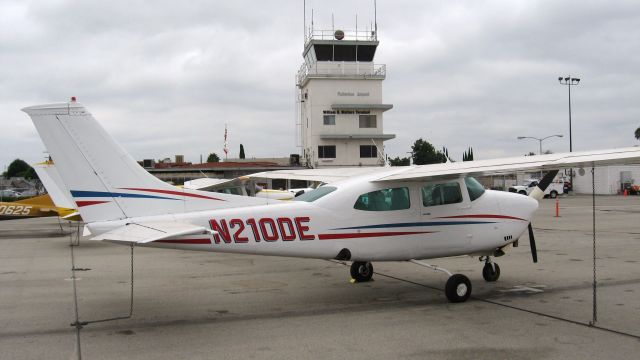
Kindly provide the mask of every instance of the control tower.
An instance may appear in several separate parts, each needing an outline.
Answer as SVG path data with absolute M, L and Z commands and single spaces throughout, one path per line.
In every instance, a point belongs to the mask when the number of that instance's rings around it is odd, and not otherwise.
M 384 134 L 383 129 L 383 113 L 391 109 L 394 105 L 382 103 L 382 82 L 386 76 L 386 65 L 373 63 L 378 44 L 377 31 L 314 30 L 313 27 L 309 32 L 305 32 L 304 61 L 296 77 L 298 92 L 298 116 L 297 123 L 302 164 L 312 168 L 351 166 L 380 166 L 384 164 L 384 154 L 383 141 L 395 138 L 395 134 Z

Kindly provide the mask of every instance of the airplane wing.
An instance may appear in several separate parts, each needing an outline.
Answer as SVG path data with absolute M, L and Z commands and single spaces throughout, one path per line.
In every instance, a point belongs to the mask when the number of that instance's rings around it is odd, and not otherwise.
M 193 235 L 212 234 L 211 230 L 198 226 L 186 223 L 170 222 L 152 222 L 148 223 L 130 223 L 99 235 L 90 239 L 100 241 L 115 241 L 130 242 L 142 244 L 174 237 L 189 235 Z
M 262 179 L 287 179 L 298 180 L 317 181 L 327 183 L 329 183 L 360 175 L 389 172 L 389 168 L 381 167 L 358 167 L 354 168 L 328 168 L 314 169 L 292 170 L 281 170 L 262 172 L 248 175 L 246 177 Z
M 425 165 L 412 166 L 393 174 L 385 174 L 372 181 L 404 181 L 445 178 L 452 178 L 462 176 L 480 176 L 504 174 L 519 171 L 539 171 L 556 170 L 564 168 L 585 167 L 612 165 L 640 164 L 640 147 L 630 147 L 617 149 L 590 151 L 565 153 L 497 159 Z
M 240 178 L 230 179 L 205 178 L 201 178 L 187 181 L 184 182 L 184 188 L 186 189 L 206 191 L 210 191 L 221 188 L 226 186 L 237 185 L 241 185 L 242 183 L 239 179 L 243 178 L 241 176 Z

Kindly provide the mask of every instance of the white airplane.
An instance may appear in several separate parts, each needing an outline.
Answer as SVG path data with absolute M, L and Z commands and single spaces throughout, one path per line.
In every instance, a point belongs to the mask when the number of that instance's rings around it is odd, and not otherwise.
M 48 160 L 48 161 L 32 165 L 35 171 L 55 206 L 59 208 L 76 209 L 76 205 L 70 193 L 57 170 L 52 160 Z M 80 215 L 77 210 L 61 217 L 62 219 L 76 221 L 82 221 Z
M 487 281 L 496 281 L 500 274 L 499 267 L 491 258 L 502 255 L 529 229 L 531 234 L 531 220 L 546 186 L 560 168 L 633 163 L 640 163 L 640 148 L 633 148 L 406 167 L 362 169 L 327 169 L 299 171 L 294 176 L 317 179 L 321 176 L 330 183 L 299 197 L 295 201 L 266 203 L 264 199 L 175 188 L 155 178 L 138 165 L 103 129 L 83 105 L 74 102 L 35 106 L 23 109 L 32 119 L 47 149 L 55 160 L 62 179 L 68 188 L 93 239 L 124 244 L 178 249 L 353 261 L 350 275 L 358 282 L 370 280 L 373 274 L 372 261 L 408 261 L 449 274 L 444 291 L 451 302 L 464 302 L 471 295 L 471 284 L 468 278 L 428 264 L 419 260 L 462 255 L 480 256 L 484 261 L 483 276 Z M 485 190 L 472 176 L 517 170 L 549 171 L 531 197 L 505 192 Z M 532 254 L 536 262 L 535 243 L 531 235 Z

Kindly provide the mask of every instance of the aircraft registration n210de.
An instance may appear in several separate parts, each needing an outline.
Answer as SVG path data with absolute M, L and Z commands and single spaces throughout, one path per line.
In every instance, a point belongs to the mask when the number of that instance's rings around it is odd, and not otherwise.
M 163 182 L 148 173 L 107 134 L 86 108 L 73 100 L 67 103 L 34 106 L 23 109 L 32 119 L 79 211 L 93 239 L 130 245 L 179 249 L 352 261 L 351 274 L 356 281 L 369 281 L 373 274 L 372 261 L 409 261 L 449 274 L 444 291 L 451 302 L 464 302 L 471 295 L 471 284 L 468 278 L 428 264 L 420 260 L 461 255 L 480 256 L 485 262 L 482 276 L 488 281 L 497 281 L 500 272 L 492 257 L 501 256 L 529 229 L 534 261 L 536 256 L 531 227 L 531 220 L 546 187 L 560 168 L 632 163 L 640 163 L 640 148 L 631 148 L 394 168 L 300 170 L 295 176 L 315 180 L 323 176 L 334 180 L 291 201 L 285 202 L 178 188 Z M 516 170 L 549 171 L 531 196 L 486 190 L 472 177 Z

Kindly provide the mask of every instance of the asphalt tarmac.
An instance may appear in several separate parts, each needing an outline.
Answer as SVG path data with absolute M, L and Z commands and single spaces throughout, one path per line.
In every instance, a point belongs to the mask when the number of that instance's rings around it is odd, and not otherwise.
M 0 359 L 78 359 L 80 354 L 86 359 L 384 359 L 633 359 L 640 353 L 640 197 L 597 196 L 597 320 L 594 327 L 588 324 L 593 320 L 592 197 L 576 196 L 560 199 L 560 217 L 555 218 L 555 200 L 545 199 L 533 222 L 538 246 L 539 262 L 533 265 L 526 234 L 518 248 L 495 261 L 501 266 L 501 278 L 494 284 L 482 280 L 482 262 L 470 257 L 431 260 L 431 263 L 468 276 L 473 284 L 472 299 L 459 305 L 447 302 L 443 290 L 447 276 L 409 263 L 375 263 L 374 282 L 351 284 L 348 265 L 330 261 L 251 256 L 143 248 L 134 250 L 134 301 L 132 318 L 85 324 L 76 337 L 74 303 L 69 226 L 60 227 L 56 219 L 32 219 L 0 222 Z M 130 308 L 130 247 L 84 240 L 74 249 L 79 320 L 86 321 L 128 316 Z

